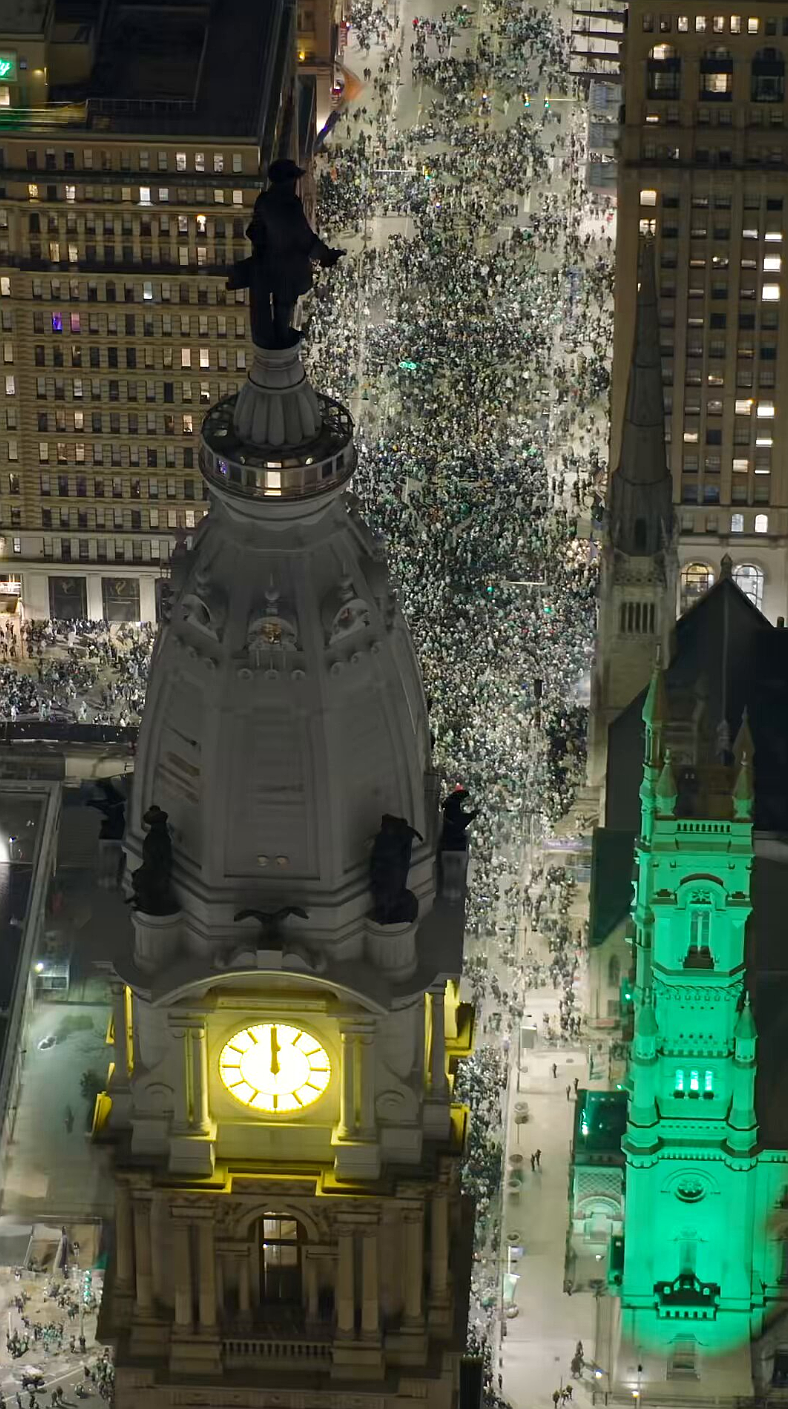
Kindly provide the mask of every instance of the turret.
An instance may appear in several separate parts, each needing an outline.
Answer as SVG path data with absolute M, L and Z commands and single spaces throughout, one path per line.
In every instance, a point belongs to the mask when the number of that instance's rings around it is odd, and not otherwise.
M 734 1153 L 745 1154 L 751 1150 L 757 1139 L 757 1119 L 755 1109 L 755 1089 L 757 1031 L 751 1006 L 749 993 L 747 993 L 734 1030 L 734 1052 L 732 1082 L 732 1098 L 728 1121 L 728 1146 Z
M 651 837 L 657 800 L 657 785 L 663 761 L 662 738 L 668 715 L 668 704 L 663 669 L 658 658 L 653 670 L 642 712 L 642 718 L 645 728 L 644 769 L 640 791 L 641 807 L 641 835 L 645 842 Z
M 654 1130 L 658 1120 L 656 1101 L 656 1088 L 658 1065 L 657 1050 L 659 1031 L 651 996 L 647 994 L 637 1012 L 630 1059 L 629 1080 L 631 1094 L 626 1145 L 628 1149 L 642 1152 L 653 1149 L 657 1143 Z

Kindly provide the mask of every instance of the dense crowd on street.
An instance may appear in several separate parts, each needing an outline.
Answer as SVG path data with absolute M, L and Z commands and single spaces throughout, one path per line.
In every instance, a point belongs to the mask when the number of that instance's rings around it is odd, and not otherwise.
M 0 721 L 13 723 L 49 720 L 125 727 L 138 725 L 143 707 L 155 627 L 146 623 L 111 624 L 107 621 L 9 620 L 0 627 Z
M 562 994 L 555 1041 L 576 1039 L 580 1030 L 576 980 L 583 937 L 569 918 L 572 876 L 554 867 L 525 888 L 500 856 L 502 844 L 529 827 L 548 828 L 568 811 L 584 770 L 586 711 L 580 684 L 589 676 L 598 564 L 578 524 L 597 518 L 607 469 L 604 457 L 612 280 L 609 211 L 585 190 L 584 108 L 571 87 L 568 36 L 555 5 L 490 0 L 476 12 L 464 5 L 402 25 L 393 6 L 354 0 L 348 61 L 365 85 L 340 116 L 317 164 L 317 212 L 320 229 L 349 252 L 338 267 L 319 279 L 307 313 L 306 359 L 315 385 L 354 409 L 359 460 L 352 491 L 386 547 L 421 662 L 438 767 L 448 787 L 465 786 L 476 809 L 468 909 L 469 936 L 495 938 L 495 966 L 475 946 L 465 977 L 474 997 L 490 1010 L 489 1028 L 508 1038 L 522 1015 L 525 988 L 553 984 Z M 0 631 L 0 718 L 12 719 L 57 713 L 92 722 L 137 723 L 142 705 L 153 634 L 147 626 L 45 622 Z M 461 1068 L 456 1091 L 473 1109 L 465 1182 L 476 1201 L 478 1267 L 499 1229 L 505 1044 L 485 1044 Z M 497 1297 L 480 1270 L 474 1284 L 472 1327 L 485 1356 Z M 518 966 L 514 936 L 524 917 L 548 939 L 549 963 L 529 949 Z M 418 115 L 409 128 L 396 116 L 403 82 L 420 92 Z M 489 1371 L 487 1403 L 497 1402 Z
M 470 27 L 448 14 L 399 27 L 390 10 L 359 0 L 352 11 L 367 87 L 337 124 L 317 174 L 320 225 L 351 253 L 317 288 L 308 322 L 308 357 L 315 380 L 357 413 L 359 464 L 353 487 L 365 514 L 384 539 L 423 668 L 437 763 L 448 784 L 462 783 L 480 811 L 472 829 L 466 986 L 485 1015 L 483 1044 L 459 1069 L 455 1091 L 472 1108 L 464 1187 L 476 1200 L 477 1222 L 470 1333 L 485 1362 L 485 1403 L 500 1403 L 488 1347 L 499 1308 L 499 1260 L 506 1051 L 521 1017 L 526 988 L 552 985 L 559 996 L 557 1021 L 543 1035 L 557 1045 L 577 1040 L 581 1025 L 577 980 L 583 936 L 570 916 L 572 875 L 557 866 L 532 877 L 528 895 L 502 855 L 510 839 L 547 830 L 568 811 L 584 769 L 586 712 L 579 684 L 589 672 L 598 566 L 577 523 L 598 519 L 607 468 L 604 457 L 612 304 L 610 212 L 585 192 L 584 109 L 569 102 L 569 38 L 555 7 L 491 0 Z M 413 127 L 396 120 L 401 82 L 419 87 L 420 105 Z M 545 943 L 517 958 L 516 934 L 524 921 Z

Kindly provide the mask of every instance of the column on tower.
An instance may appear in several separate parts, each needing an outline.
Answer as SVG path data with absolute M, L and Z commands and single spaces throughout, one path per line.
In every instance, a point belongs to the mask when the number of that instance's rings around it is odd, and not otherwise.
M 129 1185 L 119 1179 L 116 1183 L 115 1202 L 115 1242 L 116 1274 L 115 1279 L 116 1291 L 121 1294 L 129 1294 L 133 1290 L 135 1277 L 134 1258 L 134 1234 L 131 1193 Z
M 447 1085 L 445 1063 L 445 984 L 430 990 L 431 996 L 430 1074 L 430 1087 L 433 1098 L 439 1098 L 445 1095 Z
M 406 1327 L 414 1328 L 422 1326 L 423 1316 L 423 1230 L 424 1226 L 423 1209 L 419 1208 L 407 1208 L 404 1212 L 404 1242 L 403 1285 L 404 1323 Z
M 135 1265 L 136 1309 L 141 1315 L 148 1315 L 152 1312 L 153 1296 L 151 1230 L 151 1199 L 148 1191 L 136 1191 L 133 1200 L 134 1256 Z
M 430 1307 L 445 1305 L 448 1299 L 448 1254 L 449 1250 L 448 1233 L 448 1188 L 441 1183 L 433 1192 L 431 1198 L 430 1243 Z
M 303 1253 L 304 1259 L 304 1267 L 306 1311 L 307 1324 L 313 1327 L 320 1321 L 319 1303 L 318 1267 L 316 1258 L 309 1249 L 305 1248 Z
M 378 1223 L 364 1225 L 362 1232 L 362 1335 L 368 1338 L 376 1338 L 379 1334 L 379 1242 Z
M 340 1117 L 338 1134 L 340 1138 L 347 1138 L 354 1135 L 357 1127 L 356 1114 L 355 1052 L 356 1034 L 352 1029 L 342 1028 L 340 1032 Z
M 239 1255 L 237 1264 L 238 1278 L 238 1298 L 239 1314 L 243 1322 L 248 1322 L 251 1318 L 251 1297 L 249 1252 L 245 1249 Z
M 208 1092 L 207 1041 L 205 1022 L 201 1021 L 192 1025 L 190 1029 L 191 1093 L 191 1126 L 194 1131 L 201 1134 L 208 1134 L 210 1127 Z
M 355 1289 L 354 1282 L 355 1236 L 354 1227 L 339 1222 L 338 1229 L 338 1254 L 336 1288 L 336 1312 L 337 1330 L 340 1336 L 351 1337 L 355 1332 Z
M 173 1209 L 174 1306 L 176 1326 L 183 1330 L 192 1330 L 193 1321 L 194 1291 L 192 1265 L 192 1225 L 189 1214 Z
M 175 1059 L 172 1064 L 174 1107 L 173 1129 L 181 1132 L 190 1129 L 190 1092 L 191 1084 L 189 1027 L 179 1024 L 172 1026 L 171 1032 L 176 1046 Z
M 357 1033 L 358 1067 L 358 1081 L 359 1135 L 363 1138 L 373 1138 L 375 1134 L 375 1063 L 374 1032 L 365 1030 Z
M 216 1327 L 217 1315 L 216 1257 L 215 1250 L 214 1221 L 210 1213 L 204 1213 L 198 1222 L 199 1300 L 199 1322 L 201 1330 L 212 1330 Z

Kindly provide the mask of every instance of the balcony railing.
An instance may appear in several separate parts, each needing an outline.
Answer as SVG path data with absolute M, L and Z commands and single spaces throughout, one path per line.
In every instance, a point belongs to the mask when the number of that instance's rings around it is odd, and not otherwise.
M 305 1363 L 320 1368 L 330 1368 L 333 1356 L 333 1345 L 329 1339 L 310 1339 L 299 1336 L 288 1337 L 274 1334 L 267 1336 L 263 1335 L 256 1337 L 251 1335 L 230 1337 L 222 1339 L 222 1353 L 225 1364 L 228 1368 L 241 1368 L 251 1363 L 268 1362 L 281 1368 L 290 1364 L 294 1368 L 303 1369 Z

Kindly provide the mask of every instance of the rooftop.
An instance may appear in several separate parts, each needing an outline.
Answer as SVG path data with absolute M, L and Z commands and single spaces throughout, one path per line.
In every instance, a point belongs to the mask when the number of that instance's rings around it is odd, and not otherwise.
M 43 33 L 45 19 L 52 4 L 52 0 L 0 0 L 0 33 L 4 37 L 11 34 L 30 35 Z
M 59 127 L 98 128 L 107 136 L 133 133 L 210 138 L 232 135 L 264 142 L 271 139 L 290 56 L 291 10 L 280 0 L 255 5 L 246 0 L 166 0 L 151 5 L 143 0 L 107 0 L 106 6 L 91 5 L 84 0 L 60 0 L 52 41 L 88 44 L 92 34 L 96 35 L 96 56 L 90 72 L 76 81 L 58 82 L 58 43 L 52 42 L 48 108 L 6 110 L 6 124 L 20 131 L 51 126 L 50 108 Z M 0 0 L 0 36 L 41 30 L 50 0 Z

